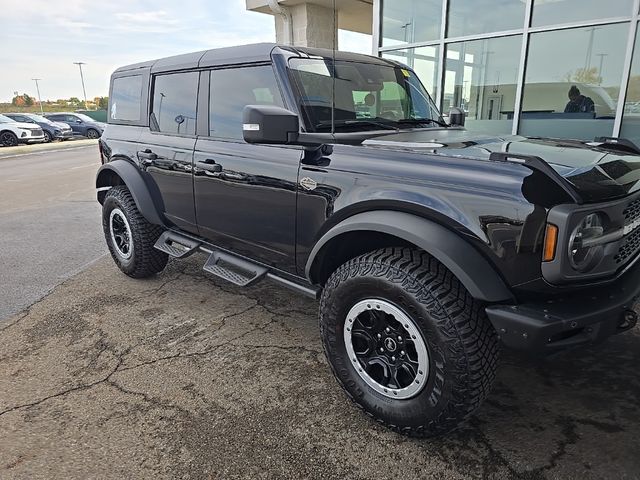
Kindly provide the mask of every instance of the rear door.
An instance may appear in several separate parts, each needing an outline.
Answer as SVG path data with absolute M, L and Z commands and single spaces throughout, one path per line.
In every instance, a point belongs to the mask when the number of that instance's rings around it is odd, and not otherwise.
M 159 73 L 153 76 L 150 103 L 150 118 L 149 127 L 144 128 L 139 141 L 140 145 L 137 154 L 140 163 L 150 175 L 155 183 L 163 204 L 163 208 L 166 218 L 179 227 L 190 232 L 197 232 L 194 208 L 192 174 L 193 153 L 196 140 L 196 118 L 199 72 Z
M 295 235 L 297 178 L 302 151 L 301 147 L 251 145 L 244 142 L 242 128 L 242 111 L 247 104 L 283 105 L 283 100 L 271 64 L 263 64 L 212 70 L 203 74 L 203 81 L 209 83 L 209 87 L 200 95 L 210 97 L 204 107 L 209 109 L 204 136 L 198 137 L 194 159 L 194 193 L 198 226 L 202 235 L 221 247 L 286 271 L 295 273 Z

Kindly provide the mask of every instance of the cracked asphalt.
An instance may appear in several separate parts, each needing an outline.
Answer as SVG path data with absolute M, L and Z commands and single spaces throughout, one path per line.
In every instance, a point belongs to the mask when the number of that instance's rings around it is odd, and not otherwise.
M 57 287 L 51 294 L 1 325 L 0 338 L 0 478 L 345 478 L 356 479 L 417 478 L 640 479 L 640 432 L 638 364 L 640 360 L 640 335 L 636 332 L 616 337 L 598 348 L 574 352 L 540 363 L 505 354 L 494 392 L 482 408 L 458 431 L 444 438 L 425 440 L 409 439 L 385 430 L 351 405 L 333 379 L 322 352 L 317 325 L 317 303 L 267 282 L 242 290 L 208 276 L 200 269 L 205 257 L 197 255 L 187 260 L 171 262 L 166 271 L 152 280 L 134 280 L 122 275 L 107 257 Z
M 0 479 L 224 479 L 228 478 L 353 479 L 640 479 L 640 378 L 640 334 L 638 330 L 614 338 L 596 348 L 572 352 L 540 362 L 505 353 L 493 393 L 481 409 L 456 432 L 440 439 L 418 440 L 401 437 L 374 423 L 349 402 L 333 379 L 322 352 L 317 323 L 317 303 L 267 282 L 242 290 L 202 272 L 203 255 L 172 262 L 162 274 L 150 280 L 130 280 L 106 256 L 92 184 L 97 165 L 93 147 L 2 159 L 0 182 L 0 360 Z M 57 255 L 41 255 L 48 245 Z

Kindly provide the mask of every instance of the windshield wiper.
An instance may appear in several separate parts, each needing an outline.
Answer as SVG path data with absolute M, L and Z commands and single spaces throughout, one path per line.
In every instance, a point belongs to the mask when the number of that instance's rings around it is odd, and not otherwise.
M 335 127 L 347 126 L 351 127 L 364 126 L 375 126 L 384 129 L 397 131 L 399 129 L 392 125 L 381 122 L 378 122 L 374 120 L 362 119 L 355 120 L 343 120 L 334 122 Z M 322 122 L 315 126 L 316 129 L 321 128 L 331 127 L 331 123 Z
M 396 123 L 401 124 L 420 125 L 418 124 L 436 124 L 443 127 L 447 128 L 450 126 L 445 123 L 431 118 L 408 118 L 402 119 L 397 121 Z

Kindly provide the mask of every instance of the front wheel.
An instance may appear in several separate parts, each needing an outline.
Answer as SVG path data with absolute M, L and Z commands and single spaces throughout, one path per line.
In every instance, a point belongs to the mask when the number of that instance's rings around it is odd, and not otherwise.
M 453 429 L 474 412 L 488 394 L 495 376 L 499 352 L 497 335 L 479 303 L 475 301 L 449 270 L 425 252 L 408 248 L 386 248 L 357 257 L 340 267 L 328 280 L 321 299 L 320 324 L 324 349 L 335 376 L 349 397 L 368 414 L 391 429 L 407 435 L 426 437 L 445 433 Z
M 142 278 L 151 276 L 163 270 L 168 260 L 168 255 L 154 248 L 155 243 L 163 231 L 161 227 L 148 222 L 139 211 L 128 189 L 124 186 L 115 186 L 107 192 L 103 205 L 103 228 L 108 248 L 117 266 L 127 275 L 134 278 Z
M 53 141 L 53 137 L 51 133 L 45 130 L 43 133 L 45 138 L 45 143 L 49 143 Z
M 18 138 L 14 133 L 9 131 L 5 131 L 0 134 L 0 144 L 6 147 L 10 147 L 19 145 L 18 144 Z
M 88 129 L 87 133 L 87 137 L 90 139 L 96 139 L 100 138 L 100 134 L 97 130 L 93 129 Z

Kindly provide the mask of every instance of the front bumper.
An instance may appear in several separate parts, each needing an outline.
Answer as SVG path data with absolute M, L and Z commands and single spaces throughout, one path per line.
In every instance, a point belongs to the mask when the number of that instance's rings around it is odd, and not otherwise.
M 640 296 L 640 260 L 615 282 L 604 287 L 581 290 L 562 297 L 538 303 L 526 303 L 514 305 L 492 305 L 486 308 L 487 315 L 500 336 L 503 343 L 509 347 L 538 354 L 550 353 L 575 346 L 598 343 L 615 334 L 628 330 L 636 325 L 638 313 L 637 309 Z
M 54 138 L 60 140 L 64 140 L 73 138 L 73 131 L 71 130 L 69 131 L 63 131 L 60 133 L 56 135 L 54 135 Z
M 18 138 L 18 142 L 22 144 L 26 144 L 41 143 L 45 141 L 45 136 L 43 135 L 39 135 L 41 136 L 33 136 Z

